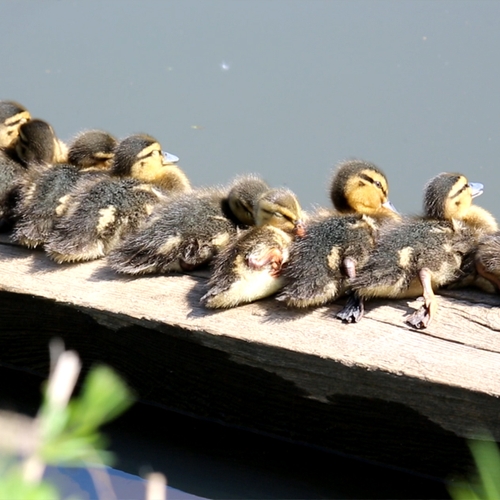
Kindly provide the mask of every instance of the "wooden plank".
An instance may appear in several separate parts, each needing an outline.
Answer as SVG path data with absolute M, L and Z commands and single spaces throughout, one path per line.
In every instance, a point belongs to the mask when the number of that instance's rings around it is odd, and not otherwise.
M 205 310 L 198 303 L 205 289 L 206 277 L 182 275 L 132 278 L 117 276 L 102 261 L 66 266 L 54 265 L 41 251 L 31 251 L 5 243 L 0 244 L 0 288 L 2 292 L 0 336 L 5 347 L 0 354 L 0 362 L 39 371 L 46 369 L 46 341 L 56 332 L 72 347 L 77 348 L 88 363 L 97 360 L 109 361 L 128 377 L 143 399 L 181 411 L 389 463 L 427 473 L 448 474 L 451 460 L 458 467 L 468 462 L 468 454 L 460 438 L 473 436 L 486 429 L 500 441 L 500 308 L 500 297 L 472 291 L 455 291 L 440 297 L 438 317 L 425 332 L 409 329 L 403 319 L 419 303 L 414 301 L 374 302 L 368 305 L 365 318 L 359 324 L 345 325 L 332 318 L 341 305 L 337 304 L 303 313 L 291 311 L 271 299 L 218 313 Z M 401 457 L 401 443 L 408 447 Z M 433 451 L 438 439 L 441 451 Z M 428 457 L 416 457 L 417 450 Z

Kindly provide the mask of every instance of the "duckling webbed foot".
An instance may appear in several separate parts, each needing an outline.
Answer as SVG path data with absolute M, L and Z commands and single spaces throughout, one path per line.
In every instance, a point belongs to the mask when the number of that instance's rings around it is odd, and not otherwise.
M 364 300 L 355 293 L 351 293 L 348 297 L 346 304 L 343 309 L 336 314 L 336 317 L 344 322 L 348 323 L 359 322 L 362 318 L 364 314 Z
M 431 279 L 432 275 L 429 269 L 423 268 L 418 273 L 423 289 L 424 305 L 421 306 L 418 311 L 412 314 L 406 321 L 409 325 L 417 329 L 423 329 L 427 327 L 437 312 L 437 303 L 435 295 L 432 288 Z

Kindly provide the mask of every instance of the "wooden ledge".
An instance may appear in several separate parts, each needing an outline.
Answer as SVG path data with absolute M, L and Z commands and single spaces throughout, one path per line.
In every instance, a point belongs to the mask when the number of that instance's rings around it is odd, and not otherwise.
M 272 299 L 221 312 L 207 311 L 198 304 L 207 280 L 202 276 L 179 275 L 132 278 L 118 276 L 101 261 L 63 266 L 53 263 L 40 251 L 32 251 L 9 244 L 5 236 L 0 243 L 1 337 L 0 363 L 45 373 L 48 366 L 47 341 L 55 335 L 62 336 L 68 347 L 77 349 L 87 364 L 98 360 L 107 362 L 124 374 L 143 400 L 195 415 L 435 475 L 445 476 L 470 463 L 462 437 L 474 437 L 486 429 L 500 442 L 500 297 L 471 290 L 451 291 L 439 297 L 439 315 L 426 331 L 418 331 L 405 326 L 404 317 L 420 304 L 416 301 L 371 302 L 361 323 L 347 326 L 332 318 L 341 304 L 305 312 L 291 311 Z

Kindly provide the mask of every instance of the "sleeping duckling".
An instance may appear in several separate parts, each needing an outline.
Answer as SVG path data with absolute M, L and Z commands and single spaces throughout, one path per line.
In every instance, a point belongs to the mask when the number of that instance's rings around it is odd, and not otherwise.
M 20 104 L 14 101 L 1 100 L 0 103 L 0 148 L 1 150 L 13 147 L 17 139 L 19 132 L 19 127 L 31 119 L 31 116 L 28 110 Z
M 109 167 L 112 159 L 117 142 L 113 136 L 106 132 L 95 130 L 90 130 L 79 134 L 69 145 L 68 152 L 68 164 L 49 164 L 45 163 L 31 167 L 28 171 L 19 189 L 19 200 L 16 206 L 17 221 L 12 236 L 13 241 L 27 247 L 32 248 L 43 245 L 50 235 L 56 218 L 60 217 L 64 214 L 70 194 L 77 184 L 88 176 L 93 176 Z
M 106 255 L 128 234 L 137 230 L 159 201 L 173 194 L 190 190 L 190 185 L 185 175 L 173 162 L 178 160 L 175 156 L 171 161 L 165 157 L 157 140 L 147 134 L 137 134 L 129 137 L 120 142 L 116 148 L 110 175 L 102 175 L 95 177 L 87 177 L 77 184 L 65 201 L 64 215 L 56 219 L 52 232 L 45 244 L 46 253 L 57 263 L 84 261 L 100 258 Z
M 263 194 L 258 200 L 254 209 L 255 226 L 244 233 L 216 256 L 213 266 L 213 272 L 208 283 L 209 290 L 200 300 L 208 308 L 228 308 L 255 301 L 276 293 L 282 287 L 281 269 L 288 259 L 288 249 L 295 235 L 303 236 L 302 212 L 298 201 L 293 193 L 286 189 L 273 189 Z
M 4 154 L 0 160 L 0 220 L 3 225 L 10 228 L 15 219 L 13 211 L 18 199 L 20 185 L 34 166 L 42 164 L 47 164 L 65 160 L 65 145 L 57 137 L 52 127 L 46 121 L 34 119 L 24 123 L 19 127 L 18 136 L 14 147 L 4 150 Z
M 367 263 L 351 281 L 351 286 L 354 291 L 343 310 L 338 313 L 337 317 L 347 322 L 357 322 L 362 318 L 364 310 L 363 301 L 372 297 L 397 298 L 424 297 L 424 305 L 407 319 L 407 323 L 416 328 L 426 328 L 436 314 L 437 306 L 434 290 L 452 282 L 460 277 L 463 257 L 475 249 L 479 239 L 484 233 L 493 230 L 496 225 L 491 215 L 483 209 L 472 205 L 472 199 L 482 193 L 482 185 L 468 182 L 463 175 L 455 173 L 441 173 L 429 181 L 424 190 L 424 217 L 412 218 L 381 233 L 378 242 Z
M 388 182 L 382 171 L 372 163 L 359 160 L 349 160 L 339 164 L 332 179 L 330 193 L 332 202 L 338 213 L 334 215 L 322 215 L 314 217 L 306 224 L 304 237 L 295 239 L 291 246 L 289 261 L 283 271 L 285 284 L 277 299 L 292 307 L 301 308 L 323 305 L 335 300 L 344 293 L 347 278 L 355 276 L 357 268 L 363 265 L 367 259 L 380 227 L 399 218 L 388 198 Z
M 208 264 L 216 254 L 236 236 L 239 227 L 253 224 L 253 203 L 261 194 L 269 189 L 268 185 L 256 176 L 246 176 L 236 179 L 231 188 L 211 188 L 199 189 L 162 204 L 155 212 L 137 234 L 130 236 L 114 251 L 108 256 L 108 262 L 116 272 L 134 275 L 189 271 Z
M 68 163 L 76 166 L 83 170 L 107 170 L 111 167 L 117 142 L 116 138 L 107 132 L 99 130 L 86 130 L 79 133 L 71 142 L 68 147 Z

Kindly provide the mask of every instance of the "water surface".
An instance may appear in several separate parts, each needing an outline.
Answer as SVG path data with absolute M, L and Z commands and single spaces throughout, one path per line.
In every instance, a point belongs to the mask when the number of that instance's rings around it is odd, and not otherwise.
M 496 193 L 499 184 L 500 132 L 499 67 L 497 61 L 500 44 L 500 2 L 475 0 L 408 1 L 388 0 L 274 0 L 270 2 L 254 0 L 84 0 L 60 1 L 0 0 L 2 15 L 0 19 L 1 98 L 14 98 L 25 104 L 34 114 L 51 122 L 60 136 L 67 140 L 83 128 L 103 128 L 120 137 L 143 130 L 157 137 L 165 148 L 181 156 L 181 164 L 195 185 L 222 183 L 242 172 L 260 172 L 271 184 L 286 185 L 297 192 L 304 206 L 328 204 L 327 183 L 335 162 L 356 156 L 377 163 L 389 175 L 393 203 L 403 212 L 419 212 L 422 187 L 431 176 L 444 170 L 462 171 L 472 180 L 486 184 L 480 203 L 500 217 L 500 200 Z

